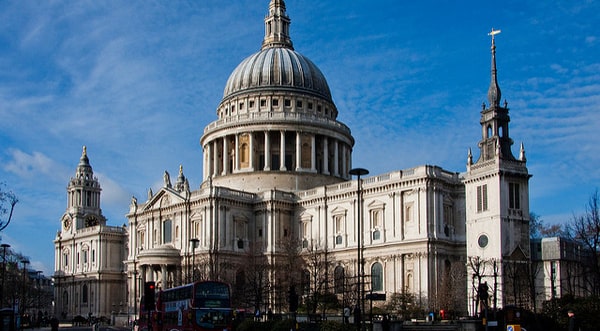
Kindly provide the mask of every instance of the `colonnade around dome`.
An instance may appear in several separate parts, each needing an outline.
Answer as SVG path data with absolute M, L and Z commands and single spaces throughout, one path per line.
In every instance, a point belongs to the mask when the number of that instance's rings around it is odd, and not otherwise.
M 321 134 L 284 129 L 276 130 L 261 130 L 229 134 L 209 141 L 204 147 L 204 179 L 238 173 L 275 171 L 286 172 L 299 172 L 319 174 L 337 177 L 344 179 L 350 179 L 349 171 L 351 167 L 351 146 L 344 140 Z

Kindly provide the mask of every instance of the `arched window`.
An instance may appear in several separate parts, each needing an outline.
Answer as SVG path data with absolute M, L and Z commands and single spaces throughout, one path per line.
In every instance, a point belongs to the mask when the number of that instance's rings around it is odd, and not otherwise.
M 83 284 L 82 289 L 82 303 L 86 304 L 88 301 L 88 289 L 87 284 Z
M 63 302 L 63 306 L 67 307 L 69 303 L 69 300 L 68 293 L 66 290 L 64 291 L 62 296 L 63 296 L 62 300 Z
M 336 294 L 340 294 L 344 292 L 344 288 L 345 276 L 344 268 L 341 266 L 337 266 L 334 270 L 334 291 Z
M 486 138 L 491 138 L 493 135 L 492 127 L 493 126 L 489 125 L 487 127 L 487 134 Z
M 381 264 L 382 263 L 376 262 L 371 267 L 371 287 L 372 291 L 383 291 L 383 268 Z
M 240 145 L 240 162 L 245 165 L 247 166 L 247 164 L 249 161 L 249 148 L 248 144 L 244 143 Z
M 310 292 L 310 272 L 306 269 L 302 271 L 302 278 L 301 280 L 302 292 L 304 295 L 308 295 Z
M 235 283 L 235 287 L 236 293 L 244 293 L 244 290 L 246 286 L 246 279 L 244 270 L 239 270 L 236 272 Z

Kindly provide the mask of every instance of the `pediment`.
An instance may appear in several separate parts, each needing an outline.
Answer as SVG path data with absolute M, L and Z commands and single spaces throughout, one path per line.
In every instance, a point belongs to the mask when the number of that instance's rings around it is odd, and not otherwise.
M 334 215 L 346 215 L 347 213 L 347 209 L 336 206 L 332 211 L 331 209 L 331 214 Z
M 186 201 L 187 200 L 176 191 L 170 188 L 162 187 L 160 191 L 153 195 L 151 199 L 148 201 L 144 207 L 144 210 L 149 210 L 156 209 L 165 208 L 169 206 L 178 204 Z
M 519 246 L 515 248 L 515 249 L 506 259 L 506 260 L 517 261 L 527 260 L 527 256 L 526 255 L 520 246 Z
M 370 209 L 381 209 L 385 207 L 385 202 L 384 202 L 380 200 L 375 200 L 371 202 L 366 206 Z
M 300 213 L 300 218 L 301 222 L 311 222 L 313 218 L 313 215 L 309 213 L 305 212 L 301 214 Z

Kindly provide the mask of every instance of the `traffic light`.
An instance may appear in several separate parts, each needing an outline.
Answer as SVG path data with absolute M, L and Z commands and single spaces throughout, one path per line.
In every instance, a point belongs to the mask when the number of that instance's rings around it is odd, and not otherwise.
M 150 282 L 145 282 L 144 287 L 144 305 L 146 310 L 154 310 L 155 308 L 155 286 L 156 286 L 154 281 L 148 281 Z

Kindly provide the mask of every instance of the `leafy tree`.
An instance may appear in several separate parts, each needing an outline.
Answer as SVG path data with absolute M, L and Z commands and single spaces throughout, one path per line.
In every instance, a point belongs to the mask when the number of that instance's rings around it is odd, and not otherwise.
M 0 218 L 0 231 L 4 230 L 9 224 L 12 218 L 14 207 L 18 203 L 18 199 L 15 194 L 11 191 L 6 190 L 6 188 L 2 188 L 6 186 L 4 183 L 0 183 L 0 217 L 4 217 L 8 212 L 8 217 L 6 221 Z

